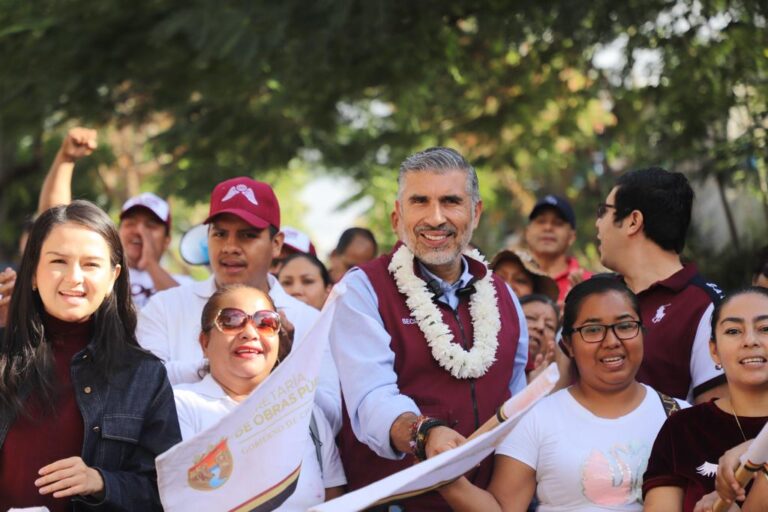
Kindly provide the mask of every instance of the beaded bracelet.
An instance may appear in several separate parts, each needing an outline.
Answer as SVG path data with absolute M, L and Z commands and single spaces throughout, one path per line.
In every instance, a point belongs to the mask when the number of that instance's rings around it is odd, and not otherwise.
M 426 442 L 429 430 L 435 427 L 442 426 L 447 426 L 447 423 L 437 418 L 421 417 L 415 429 L 415 437 L 413 440 L 415 443 L 414 455 L 419 461 L 423 461 L 427 459 L 426 448 Z
M 409 447 L 412 454 L 416 455 L 417 445 L 416 439 L 418 431 L 420 426 L 429 417 L 421 415 L 409 426 Z

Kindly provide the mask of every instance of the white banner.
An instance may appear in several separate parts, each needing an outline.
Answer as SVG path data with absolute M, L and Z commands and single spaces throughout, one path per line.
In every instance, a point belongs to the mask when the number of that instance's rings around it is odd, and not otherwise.
M 258 388 L 234 410 L 212 427 L 179 444 L 157 457 L 156 462 L 160 497 L 165 510 L 170 512 L 195 510 L 266 511 L 275 509 L 291 495 L 298 479 L 309 433 L 309 426 L 321 362 L 327 347 L 328 334 L 335 307 L 335 298 L 344 290 L 337 286 L 319 318 L 303 339 L 294 345 L 290 354 Z
M 755 438 L 748 449 L 740 458 L 741 463 L 746 465 L 748 469 L 755 471 L 768 462 L 768 422 L 761 430 Z
M 358 490 L 310 509 L 311 512 L 341 512 L 362 510 L 377 503 L 384 503 L 420 494 L 432 490 L 456 479 L 472 469 L 495 450 L 498 445 L 519 421 L 522 416 L 539 400 L 548 394 L 554 387 L 559 377 L 559 373 L 554 363 L 520 393 L 509 399 L 503 406 L 504 413 L 507 419 L 496 427 L 478 436 L 459 447 L 441 454 Z

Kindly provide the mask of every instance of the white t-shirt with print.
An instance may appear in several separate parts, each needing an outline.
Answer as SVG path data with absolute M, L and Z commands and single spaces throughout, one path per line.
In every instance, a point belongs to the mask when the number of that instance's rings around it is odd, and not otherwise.
M 642 479 L 655 437 L 666 419 L 666 415 L 658 393 L 646 385 L 646 397 L 636 409 L 620 418 L 608 419 L 596 416 L 577 402 L 566 388 L 545 398 L 523 417 L 518 425 L 497 448 L 496 454 L 508 456 L 524 463 L 536 471 L 537 495 L 540 502 L 538 512 L 593 511 L 642 511 Z M 688 407 L 687 403 L 677 400 L 681 407 Z
M 321 409 L 315 404 L 312 411 L 316 421 L 321 445 L 322 471 L 319 464 L 315 445 L 311 438 L 309 428 L 306 433 L 305 449 L 301 469 L 295 492 L 279 507 L 279 511 L 305 511 L 310 507 L 325 501 L 325 489 L 345 485 L 347 482 L 331 428 Z M 182 439 L 186 440 L 201 431 L 212 426 L 239 405 L 227 395 L 209 373 L 201 381 L 194 383 L 178 384 L 173 388 Z
M 150 297 L 156 293 L 154 282 L 149 272 L 133 268 L 129 268 L 129 278 L 131 289 L 131 293 L 133 301 L 137 309 L 143 308 L 149 300 Z M 190 276 L 173 274 L 173 279 L 180 285 L 196 282 Z

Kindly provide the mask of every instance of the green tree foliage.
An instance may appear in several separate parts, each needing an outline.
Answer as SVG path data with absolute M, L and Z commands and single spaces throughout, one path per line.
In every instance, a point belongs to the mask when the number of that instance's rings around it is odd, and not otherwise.
M 242 173 L 275 178 L 288 171 L 290 161 L 303 160 L 307 168 L 353 176 L 375 200 L 370 222 L 386 234 L 396 165 L 412 151 L 437 143 L 459 147 L 482 172 L 486 214 L 477 241 L 489 251 L 500 244 L 505 234 L 521 226 L 536 194 L 547 190 L 565 194 L 576 203 L 583 252 L 594 257 L 592 211 L 620 171 L 652 163 L 687 170 L 692 177 L 715 175 L 724 184 L 745 183 L 765 200 L 768 39 L 764 1 L 689 0 L 565 1 L 558 2 L 333 0 L 265 2 L 253 1 L 167 0 L 41 1 L 0 0 L 0 221 L 17 222 L 8 212 L 29 210 L 47 165 L 46 142 L 71 118 L 90 124 L 140 125 L 159 113 L 173 122 L 151 138 L 147 151 L 163 165 L 155 182 L 161 193 L 176 193 L 188 201 L 205 200 L 213 182 Z M 0 233 L 8 244 L 11 228 Z

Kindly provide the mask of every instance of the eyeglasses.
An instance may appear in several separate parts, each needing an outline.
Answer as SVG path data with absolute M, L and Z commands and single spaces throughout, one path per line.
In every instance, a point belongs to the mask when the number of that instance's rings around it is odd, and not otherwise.
M 277 312 L 268 310 L 257 311 L 253 314 L 249 314 L 238 308 L 223 308 L 218 312 L 214 324 L 223 334 L 233 334 L 242 331 L 246 326 L 248 321 L 252 321 L 256 329 L 260 334 L 269 335 L 274 335 L 278 333 L 281 327 L 281 323 L 280 316 Z
M 597 213 L 597 218 L 601 218 L 604 216 L 608 209 L 616 209 L 616 206 L 614 205 L 609 204 L 605 203 L 599 203 L 597 208 L 596 215 Z
M 633 321 L 624 321 L 609 325 L 593 324 L 584 325 L 580 327 L 574 328 L 571 330 L 579 333 L 584 341 L 588 343 L 601 343 L 606 337 L 609 328 L 612 330 L 615 337 L 620 340 L 628 340 L 637 336 L 642 325 L 640 321 L 631 320 Z

